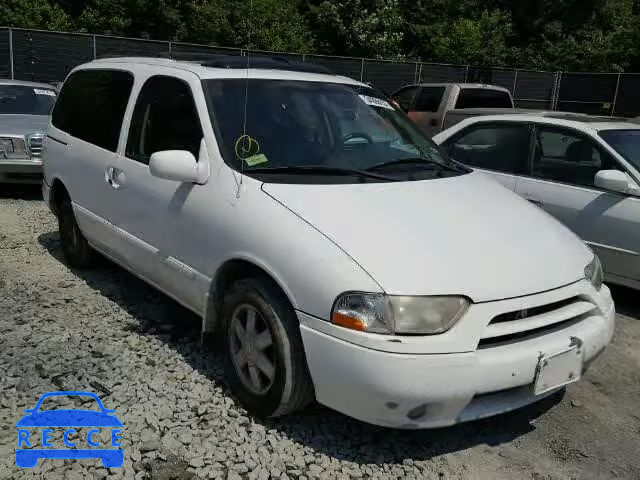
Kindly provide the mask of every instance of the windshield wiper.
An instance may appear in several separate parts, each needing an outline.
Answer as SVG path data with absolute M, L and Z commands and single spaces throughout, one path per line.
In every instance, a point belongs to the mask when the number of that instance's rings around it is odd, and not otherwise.
M 393 182 L 400 181 L 397 179 L 386 175 L 378 174 L 365 170 L 354 169 L 334 167 L 319 165 L 311 166 L 285 166 L 275 167 L 249 168 L 245 169 L 243 173 L 265 173 L 269 174 L 288 173 L 314 175 L 320 174 L 333 175 L 355 175 Z
M 378 164 L 368 168 L 367 171 L 375 170 L 392 166 L 405 165 L 417 165 L 431 169 L 436 168 L 444 169 L 457 172 L 462 172 L 463 170 L 451 165 L 443 164 L 435 161 L 420 157 L 413 157 L 411 158 L 398 159 Z

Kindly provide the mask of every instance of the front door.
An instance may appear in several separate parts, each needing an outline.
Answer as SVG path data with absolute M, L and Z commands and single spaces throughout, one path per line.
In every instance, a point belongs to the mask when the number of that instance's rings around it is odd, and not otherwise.
M 532 176 L 519 178 L 515 192 L 536 203 L 572 230 L 594 249 L 602 261 L 603 267 L 610 280 L 625 283 L 625 279 L 640 280 L 640 198 L 615 192 L 604 191 L 594 186 L 595 175 L 599 170 L 624 169 L 613 157 L 588 136 L 574 130 L 552 126 L 539 126 L 534 130 L 535 145 Z
M 510 190 L 515 190 L 518 176 L 528 171 L 531 131 L 529 124 L 522 122 L 484 122 L 482 123 L 475 123 L 463 129 L 444 143 L 443 147 L 453 159 L 470 167 L 479 169 L 497 181 Z
M 197 269 L 199 248 L 194 248 L 194 242 L 203 248 L 198 221 L 205 221 L 201 212 L 196 212 L 196 205 L 207 205 L 208 186 L 156 178 L 149 170 L 150 157 L 155 151 L 184 150 L 191 152 L 199 162 L 208 162 L 208 156 L 200 155 L 203 142 L 203 130 L 190 83 L 192 74 L 184 72 L 185 79 L 158 75 L 146 79 L 141 88 L 131 114 L 128 133 L 119 165 L 117 197 L 117 226 L 128 241 L 128 249 L 121 254 L 122 261 L 143 277 L 193 310 L 201 313 L 209 279 Z

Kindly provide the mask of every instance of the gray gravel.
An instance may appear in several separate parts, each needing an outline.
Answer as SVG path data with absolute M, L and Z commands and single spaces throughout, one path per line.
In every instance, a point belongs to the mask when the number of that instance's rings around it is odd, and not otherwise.
M 212 349 L 200 345 L 198 318 L 107 260 L 90 272 L 71 271 L 63 262 L 55 220 L 39 199 L 38 189 L 11 189 L 0 195 L 0 392 L 0 478 L 34 477 L 51 479 L 114 478 L 186 479 L 191 478 L 255 479 L 444 478 L 640 478 L 640 309 L 636 293 L 619 289 L 614 291 L 620 313 L 614 343 L 595 364 L 582 382 L 569 388 L 568 393 L 514 413 L 453 428 L 419 432 L 395 431 L 370 426 L 317 406 L 290 417 L 267 421 L 250 417 L 230 395 L 224 384 L 220 359 Z M 107 470 L 96 460 L 41 460 L 35 469 L 21 470 L 14 466 L 17 421 L 45 390 L 93 390 L 123 422 L 122 444 L 125 451 L 124 468 Z

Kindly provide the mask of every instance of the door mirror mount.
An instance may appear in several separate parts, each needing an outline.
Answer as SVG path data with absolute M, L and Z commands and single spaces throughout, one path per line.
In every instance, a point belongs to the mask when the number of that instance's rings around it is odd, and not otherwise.
M 628 177 L 624 172 L 617 170 L 599 170 L 596 174 L 594 183 L 596 187 L 620 193 L 628 193 L 632 188 L 631 184 Z
M 188 182 L 193 183 L 198 182 L 199 177 L 198 173 L 198 164 L 195 157 L 191 152 L 184 150 L 167 150 L 155 152 L 151 155 L 149 163 L 150 173 L 154 176 L 159 178 L 181 182 Z

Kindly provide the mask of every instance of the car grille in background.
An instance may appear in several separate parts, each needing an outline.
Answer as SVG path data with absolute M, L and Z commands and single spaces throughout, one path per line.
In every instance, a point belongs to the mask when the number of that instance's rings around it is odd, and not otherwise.
M 31 158 L 41 158 L 42 154 L 43 142 L 44 135 L 32 135 L 28 137 L 28 146 L 31 153 Z
M 584 316 L 596 308 L 594 304 L 587 300 L 577 297 L 573 297 L 561 301 L 517 311 L 505 313 L 494 317 L 485 330 L 480 341 L 480 346 L 487 346 L 491 344 L 520 339 L 552 329 L 556 328 L 562 325 L 581 320 Z

